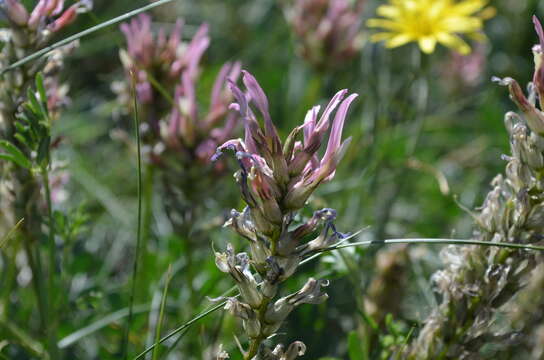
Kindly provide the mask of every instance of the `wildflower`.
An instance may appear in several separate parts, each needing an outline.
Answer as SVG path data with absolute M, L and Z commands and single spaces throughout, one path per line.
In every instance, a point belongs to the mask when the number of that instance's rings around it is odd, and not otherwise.
M 226 150 L 234 151 L 240 167 L 235 177 L 240 187 L 241 195 L 247 205 L 243 212 L 233 210 L 230 219 L 224 223 L 250 242 L 250 255 L 242 253 L 235 256 L 230 244 L 224 254 L 216 254 L 216 264 L 221 271 L 230 273 L 236 282 L 244 304 L 230 303 L 227 308 L 241 319 L 250 341 L 249 349 L 244 354 L 244 359 L 264 359 L 291 360 L 305 353 L 305 345 L 299 342 L 292 343 L 286 350 L 280 345 L 272 349 L 263 344 L 263 340 L 277 331 L 291 311 L 301 304 L 316 304 L 325 301 L 328 295 L 321 290 L 328 285 L 328 281 L 309 278 L 302 289 L 290 295 L 275 300 L 282 282 L 293 276 L 302 259 L 329 246 L 343 235 L 336 231 L 333 221 L 336 217 L 336 211 L 328 208 L 316 211 L 312 217 L 297 227 L 292 226 L 297 211 L 302 208 L 311 194 L 321 184 L 332 179 L 338 164 L 351 140 L 342 141 L 342 131 L 349 107 L 357 94 L 347 95 L 347 90 L 341 90 L 333 98 L 318 119 L 320 109 L 317 105 L 309 111 L 303 124 L 294 128 L 283 144 L 272 121 L 267 97 L 255 78 L 243 70 L 243 82 L 247 91 L 247 95 L 231 80 L 229 85 L 236 102 L 229 107 L 239 112 L 244 122 L 245 138 L 229 140 L 217 149 L 214 161 Z M 262 281 L 259 288 L 256 284 L 248 266 L 250 262 Z M 302 243 L 303 239 L 315 232 L 321 224 L 324 228 L 315 239 Z M 328 132 L 329 134 L 326 150 L 322 158 L 317 155 Z M 337 110 L 332 122 L 331 116 Z
M 243 81 L 249 93 L 249 103 L 244 94 L 233 82 L 229 84 L 238 103 L 236 107 L 244 119 L 245 133 L 245 140 L 240 139 L 228 141 L 218 149 L 219 153 L 226 149 L 234 149 L 241 165 L 241 169 L 237 176 L 244 199 L 256 216 L 268 220 L 268 225 L 282 221 L 278 211 L 282 208 L 293 210 L 300 209 L 319 184 L 331 180 L 334 176 L 335 171 L 351 140 L 341 141 L 343 126 L 350 105 L 358 94 L 352 94 L 344 99 L 348 90 L 341 90 L 332 99 L 318 120 L 320 106 L 315 106 L 307 113 L 304 124 L 294 129 L 283 146 L 268 112 L 268 101 L 258 83 L 252 75 L 244 70 Z M 321 160 L 317 155 L 329 127 L 331 114 L 337 107 L 325 153 Z M 250 103 L 254 103 L 264 120 L 264 129 L 259 123 L 254 113 L 250 108 Z M 301 131 L 303 135 L 303 141 L 295 140 Z M 258 229 L 266 233 L 266 227 Z
M 37 35 L 37 39 L 39 43 L 43 43 L 51 34 L 59 31 L 74 21 L 78 14 L 90 11 L 93 5 L 92 0 L 79 0 L 64 11 L 64 0 L 40 0 L 29 15 L 25 7 L 21 4 L 19 0 L 5 0 L 0 6 L 11 22 L 19 27 L 26 27 Z
M 492 339 L 495 335 L 490 333 L 494 313 L 517 294 L 537 265 L 540 259 L 532 252 L 483 246 L 471 246 L 455 247 L 451 246 L 444 249 L 440 255 L 447 266 L 433 275 L 433 281 L 443 301 L 426 320 L 418 338 L 409 346 L 408 359 L 433 359 L 445 355 L 449 358 L 479 358 L 477 343 L 483 339 Z M 522 114 L 506 113 L 505 124 L 510 137 L 511 156 L 502 156 L 507 162 L 505 174 L 496 176 L 492 182 L 493 189 L 488 193 L 480 212 L 472 214 L 476 222 L 475 238 L 481 241 L 527 244 L 542 240 L 542 210 L 544 206 L 541 175 L 544 164 L 544 113 L 536 106 L 536 97 L 542 99 L 535 86 L 529 86 L 529 94 L 527 98 L 518 83 L 509 77 L 498 81 L 509 88 L 511 97 Z M 541 50 L 535 46 L 536 74 L 540 71 Z M 544 37 L 539 22 L 535 17 L 534 22 L 540 42 Z M 505 341 L 500 336 L 495 341 Z
M 226 89 L 227 80 L 236 80 L 240 71 L 240 63 L 226 63 L 219 72 L 212 89 L 210 107 L 207 113 L 201 114 L 196 96 L 200 61 L 210 42 L 207 24 L 201 25 L 190 42 L 186 45 L 182 40 L 183 21 L 178 20 L 169 35 L 161 27 L 157 35 L 153 35 L 150 15 L 142 14 L 130 22 L 120 25 L 127 41 L 127 49 L 120 50 L 120 58 L 127 72 L 127 80 L 125 89 L 119 92 L 127 91 L 131 80 L 135 80 L 136 94 L 140 103 L 146 125 L 144 139 L 153 149 L 165 149 L 186 154 L 190 163 L 194 159 L 207 164 L 216 147 L 231 136 L 237 122 L 237 115 L 228 108 L 231 98 Z M 164 163 L 166 154 L 155 151 L 151 156 L 151 160 Z
M 300 55 L 318 69 L 323 69 L 340 65 L 356 55 L 363 45 L 363 37 L 360 31 L 362 10 L 365 0 L 297 0 L 285 3 L 285 16 L 298 41 Z
M 378 28 L 383 31 L 375 34 L 370 39 L 375 42 L 384 41 L 387 48 L 392 48 L 401 46 L 410 42 L 417 42 L 422 52 L 429 54 L 434 52 L 437 42 L 462 54 L 467 54 L 471 51 L 470 47 L 460 35 L 465 35 L 481 41 L 485 38 L 481 31 L 483 27 L 483 22 L 494 15 L 494 8 L 486 7 L 488 0 L 389 0 L 389 4 L 379 6 L 376 14 L 382 17 L 368 20 L 367 25 L 372 28 Z

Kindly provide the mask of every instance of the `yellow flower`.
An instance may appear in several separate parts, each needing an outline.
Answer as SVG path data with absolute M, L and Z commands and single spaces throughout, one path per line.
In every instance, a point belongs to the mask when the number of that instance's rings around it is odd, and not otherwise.
M 477 40 L 486 39 L 482 32 L 483 21 L 495 15 L 495 9 L 486 6 L 489 0 L 389 0 L 389 4 L 379 6 L 376 14 L 384 18 L 369 19 L 367 23 L 369 27 L 381 29 L 385 31 L 374 34 L 370 39 L 375 42 L 384 41 L 387 48 L 392 48 L 401 46 L 410 42 L 418 42 L 420 49 L 427 54 L 432 53 L 438 43 L 453 49 L 462 54 L 468 54 L 471 50 L 469 45 L 459 35 L 466 35 Z

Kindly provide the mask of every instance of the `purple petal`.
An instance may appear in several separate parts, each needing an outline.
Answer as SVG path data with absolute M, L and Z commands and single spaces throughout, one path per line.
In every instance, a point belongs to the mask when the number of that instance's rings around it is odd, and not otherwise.
M 265 135 L 273 138 L 274 142 L 279 139 L 275 128 L 273 124 L 269 113 L 267 97 L 255 78 L 248 72 L 242 69 L 243 76 L 243 80 L 244 84 L 248 90 L 250 96 L 253 101 L 259 110 L 262 114 L 264 118 L 265 126 Z
M 539 39 L 540 46 L 542 51 L 544 52 L 544 31 L 540 22 L 538 18 L 534 15 L 533 14 L 532 20 L 534 24 L 536 32 L 537 32 Z
M 188 46 L 186 51 L 187 57 L 186 63 L 187 63 L 188 72 L 192 77 L 197 75 L 196 73 L 200 59 L 208 47 L 210 42 L 210 39 L 208 35 L 208 28 L 207 24 L 202 24 L 196 33 Z
M 333 97 L 325 109 L 316 127 L 316 131 L 319 132 L 324 131 L 328 126 L 329 119 L 330 115 L 342 100 L 349 90 L 344 89 L 337 92 Z
M 352 102 L 359 94 L 352 94 L 342 102 L 335 116 L 332 127 L 326 151 L 324 156 L 321 162 L 323 164 L 331 160 L 335 152 L 339 149 L 341 141 L 343 127 L 347 113 L 349 107 Z
M 231 68 L 231 63 L 225 63 L 220 70 L 217 76 L 212 89 L 211 98 L 211 102 L 210 107 L 213 108 L 217 106 L 221 103 L 221 92 L 224 86 L 229 72 Z
M 305 117 L 303 128 L 304 142 L 305 145 L 307 145 L 310 137 L 313 132 L 316 125 L 317 117 L 318 114 L 320 110 L 320 105 L 312 107 L 307 113 Z

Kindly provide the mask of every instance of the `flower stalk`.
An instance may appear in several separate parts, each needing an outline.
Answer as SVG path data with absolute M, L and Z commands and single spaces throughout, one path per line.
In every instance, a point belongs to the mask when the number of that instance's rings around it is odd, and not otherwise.
M 236 282 L 241 298 L 227 298 L 225 309 L 242 320 L 243 327 L 249 341 L 248 349 L 244 351 L 244 359 L 274 359 L 291 360 L 305 353 L 305 345 L 300 342 L 294 342 L 286 349 L 280 344 L 273 348 L 269 347 L 266 340 L 277 332 L 289 314 L 302 303 L 317 304 L 326 300 L 327 296 L 323 289 L 329 282 L 310 277 L 299 291 L 283 297 L 279 296 L 282 282 L 293 276 L 302 259 L 326 248 L 343 236 L 334 226 L 336 211 L 327 208 L 315 212 L 311 218 L 296 227 L 296 216 L 319 185 L 332 179 L 336 169 L 350 142 L 349 138 L 342 142 L 342 131 L 349 107 L 357 95 L 341 90 L 332 99 L 319 118 L 320 106 L 315 106 L 307 113 L 304 124 L 295 128 L 282 144 L 269 112 L 268 99 L 257 81 L 250 73 L 243 71 L 243 80 L 247 93 L 243 92 L 234 82 L 228 83 L 236 101 L 230 107 L 239 112 L 244 121 L 245 138 L 228 141 L 218 148 L 214 161 L 225 151 L 233 151 L 240 167 L 235 176 L 243 199 L 248 206 L 241 212 L 232 209 L 230 218 L 225 224 L 249 242 L 250 253 L 237 253 L 229 243 L 225 252 L 215 252 L 216 264 L 222 272 L 229 273 Z M 322 159 L 317 154 L 328 132 L 330 136 Z M 306 240 L 320 228 L 320 234 L 312 240 Z M 329 120 L 336 109 L 334 120 Z
M 536 255 L 529 251 L 483 246 L 447 247 L 441 254 L 446 265 L 444 269 L 434 274 L 433 280 L 443 300 L 427 319 L 417 338 L 412 342 L 407 353 L 407 359 L 465 358 L 477 355 L 479 344 L 490 339 L 489 326 L 492 322 L 494 313 L 523 287 L 527 277 L 538 263 Z M 517 82 L 511 78 L 497 79 L 500 84 L 508 86 L 511 97 L 522 114 L 510 112 L 505 115 L 505 124 L 510 136 L 511 155 L 502 157 L 507 161 L 505 174 L 496 176 L 492 183 L 493 189 L 488 194 L 479 213 L 472 214 L 477 226 L 475 235 L 478 240 L 492 242 L 507 242 L 517 244 L 531 244 L 541 240 L 544 199 L 541 174 L 544 167 L 544 113 L 536 105 L 536 98 L 541 100 L 536 83 L 529 87 L 529 97 L 525 96 Z M 532 48 L 536 61 L 535 82 L 540 81 L 538 77 L 543 53 L 541 44 Z M 541 43 L 544 43 L 544 34 L 536 16 L 533 20 Z

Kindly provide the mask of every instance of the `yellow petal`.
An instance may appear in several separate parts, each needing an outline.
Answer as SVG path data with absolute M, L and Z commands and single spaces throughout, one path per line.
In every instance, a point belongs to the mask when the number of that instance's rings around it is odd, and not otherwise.
M 373 28 L 373 27 L 382 28 L 390 30 L 397 30 L 402 26 L 398 23 L 390 20 L 381 19 L 377 19 L 373 18 L 375 19 L 370 19 L 366 22 L 367 26 Z
M 452 11 L 453 12 L 458 15 L 471 15 L 482 9 L 487 5 L 488 1 L 486 0 L 472 0 L 468 1 L 464 1 L 460 3 L 454 5 Z
M 396 35 L 396 33 L 388 32 L 379 32 L 381 33 L 372 34 L 370 37 L 371 42 L 376 42 L 388 40 L 392 38 Z
M 409 42 L 415 40 L 413 37 L 407 34 L 400 34 L 393 37 L 385 43 L 386 47 L 391 48 L 398 47 L 404 45 Z
M 401 15 L 401 11 L 398 7 L 390 5 L 382 5 L 378 7 L 376 11 L 377 15 L 390 18 L 397 18 Z
M 420 48 L 423 52 L 427 54 L 431 54 L 435 49 L 436 44 L 436 40 L 435 38 L 430 36 L 426 36 L 419 39 L 418 42 Z
M 459 52 L 460 54 L 465 55 L 470 54 L 471 50 L 470 46 L 462 39 L 459 36 L 447 33 L 438 33 L 437 36 L 437 40 L 442 44 Z

